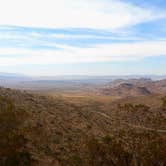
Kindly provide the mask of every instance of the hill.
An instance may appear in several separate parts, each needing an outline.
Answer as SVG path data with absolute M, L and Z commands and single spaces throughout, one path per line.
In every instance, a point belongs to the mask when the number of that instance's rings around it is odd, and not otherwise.
M 165 135 L 166 129 L 166 111 L 166 100 L 161 96 L 153 97 L 153 100 L 157 101 L 155 106 L 141 104 L 136 100 L 130 103 L 130 99 L 125 102 L 120 100 L 107 104 L 95 101 L 89 101 L 80 103 L 68 101 L 62 98 L 37 95 L 25 91 L 13 90 L 4 88 L 0 88 L 0 118 L 1 122 L 0 129 L 0 165 L 4 166 L 9 165 L 39 165 L 43 166 L 62 165 L 69 165 L 73 166 L 81 165 L 85 166 L 116 165 L 116 166 L 123 165 L 136 165 L 141 162 L 142 165 L 159 165 L 163 165 L 166 163 L 165 158 L 166 150 L 165 143 L 166 139 Z M 152 96 L 148 95 L 146 100 L 150 101 Z
M 145 87 L 140 87 L 136 85 L 128 83 L 123 83 L 113 88 L 105 88 L 101 89 L 101 93 L 105 95 L 116 96 L 125 97 L 134 96 L 149 95 L 152 93 Z
M 97 91 L 102 94 L 113 96 L 125 97 L 130 96 L 131 96 L 135 97 L 133 96 L 149 95 L 153 93 L 156 94 L 165 94 L 166 92 L 166 79 L 160 80 L 155 81 L 147 78 L 142 78 L 138 79 L 121 79 L 115 80 L 111 82 L 101 86 L 100 88 L 97 88 Z

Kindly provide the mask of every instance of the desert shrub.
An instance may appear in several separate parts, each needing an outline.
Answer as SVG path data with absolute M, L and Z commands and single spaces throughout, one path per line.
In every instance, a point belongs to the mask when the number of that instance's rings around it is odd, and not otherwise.
M 118 109 L 128 111 L 149 111 L 150 107 L 147 106 L 142 104 L 136 104 L 136 105 L 129 103 L 122 105 L 118 105 Z
M 26 152 L 19 152 L 15 154 L 13 154 L 10 156 L 8 156 L 5 162 L 5 166 L 29 166 L 33 165 L 30 153 Z
M 122 145 L 126 147 L 132 156 L 132 164 L 138 166 L 136 165 L 151 166 L 162 166 L 166 164 L 166 157 L 165 159 L 166 151 L 166 143 L 165 145 L 166 138 L 165 136 L 161 134 L 156 131 L 141 131 L 134 129 L 127 129 L 129 130 L 124 130 L 119 132 L 119 135 L 115 136 L 122 141 Z
M 124 110 L 131 111 L 135 110 L 135 106 L 133 104 L 127 103 L 129 104 L 126 104 L 122 107 Z
M 76 154 L 69 155 L 69 158 L 67 162 L 69 164 L 72 166 L 83 166 L 83 162 L 81 158 L 79 153 L 74 153 Z
M 106 165 L 113 166 L 140 166 L 138 165 L 145 166 L 164 166 L 166 163 L 166 157 L 165 159 L 166 151 L 166 146 L 165 142 L 166 140 L 165 136 L 162 135 L 156 132 L 142 131 L 138 131 L 131 129 L 127 129 L 129 130 L 123 130 L 119 131 L 117 135 L 112 136 L 108 135 L 100 139 L 94 138 L 94 137 L 90 139 L 87 142 L 87 149 L 88 149 L 87 153 L 88 157 L 83 157 L 85 159 L 87 158 L 87 164 L 84 165 L 103 166 L 108 166 Z
M 0 165 L 9 166 L 13 166 L 18 165 L 16 166 L 27 165 L 31 165 L 33 160 L 32 161 L 30 153 L 26 150 L 25 146 L 27 142 L 27 141 L 24 135 L 24 131 L 23 124 L 26 119 L 27 115 L 25 111 L 16 109 L 12 101 L 8 99 L 1 96 L 0 97 Z
M 150 107 L 147 106 L 142 104 L 139 104 L 134 106 L 135 110 L 140 111 L 149 111 Z
M 88 163 L 89 165 L 100 166 L 108 166 L 106 165 L 114 166 L 118 166 L 120 165 L 127 166 L 130 164 L 131 160 L 131 154 L 126 150 L 124 148 L 121 143 L 122 142 L 118 142 L 114 137 L 109 136 L 105 136 L 102 140 L 100 140 L 93 138 L 90 140 L 89 141 L 87 145 L 88 146 L 89 154 L 89 158 Z
M 4 98 L 6 97 L 0 96 L 0 111 L 10 111 L 14 109 L 14 105 L 12 101 L 8 99 Z
M 166 96 L 161 99 L 162 101 L 162 108 L 165 109 L 166 109 Z

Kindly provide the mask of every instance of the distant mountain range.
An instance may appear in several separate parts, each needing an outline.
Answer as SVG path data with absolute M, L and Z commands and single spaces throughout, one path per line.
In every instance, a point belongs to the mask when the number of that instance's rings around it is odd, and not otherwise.
M 135 76 L 137 75 L 129 76 L 66 76 L 44 77 L 31 77 L 24 75 L 20 74 L 4 73 L 0 73 L 0 86 L 1 86 L 18 89 L 22 89 L 38 91 L 50 91 L 54 92 L 61 91 L 76 91 L 91 92 L 103 95 L 117 96 L 124 97 L 129 96 L 133 96 L 148 95 L 154 93 L 160 93 L 162 94 L 166 92 L 166 80 L 166 76 Z
M 11 73 L 0 73 L 0 85 L 2 86 L 13 87 L 23 81 L 27 81 L 30 80 L 30 77 L 24 75 Z
M 128 79 L 141 79 L 139 78 L 148 79 L 157 80 L 166 79 L 166 75 L 117 75 L 116 77 L 116 75 L 96 76 L 80 75 L 68 75 L 52 76 L 28 76 L 23 74 L 15 73 L 10 73 L 0 72 L 0 80 L 1 78 L 1 77 L 12 78 L 27 78 L 35 80 L 69 80 L 67 81 L 76 80 L 80 80 L 89 81 L 96 80 L 106 82 L 112 80 L 112 81 L 115 80 L 123 79 L 121 80 Z

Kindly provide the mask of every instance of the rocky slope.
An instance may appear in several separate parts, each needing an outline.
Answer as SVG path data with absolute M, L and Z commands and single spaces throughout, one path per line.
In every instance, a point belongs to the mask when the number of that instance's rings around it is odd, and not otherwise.
M 150 95 L 151 93 L 146 87 L 142 87 L 134 85 L 134 84 L 127 83 L 123 83 L 113 88 L 105 88 L 101 89 L 101 93 L 105 95 L 115 96 L 124 97 L 135 96 Z
M 113 96 L 123 97 L 134 96 L 148 95 L 153 94 L 165 94 L 166 92 L 166 80 L 160 80 L 154 81 L 150 79 L 146 79 L 142 78 L 140 79 L 130 79 L 126 80 L 122 79 L 116 80 L 105 85 L 98 89 L 99 94 L 103 94 Z
M 25 91 L 22 91 L 0 88 L 0 118 L 1 122 L 0 129 L 0 144 L 2 145 L 0 148 L 0 165 L 4 166 L 9 165 L 39 165 L 44 166 L 61 165 L 78 166 L 76 165 L 88 166 L 127 165 L 136 165 L 140 162 L 146 166 L 151 161 L 152 165 L 162 165 L 166 163 L 165 158 L 165 128 L 166 124 L 165 117 L 165 106 L 158 102 L 154 108 L 137 103 L 131 104 L 124 103 L 120 100 L 113 104 L 107 105 L 90 101 L 85 103 L 72 103 L 69 101 L 64 101 L 63 98 L 54 98 L 31 94 Z M 122 88 L 130 89 L 130 85 L 123 85 Z M 5 141 L 9 139 L 9 143 Z M 137 139 L 144 140 L 143 142 Z M 159 153 L 159 156 L 154 155 Z M 151 96 L 147 99 L 150 100 Z M 133 156 L 139 156 L 136 158 Z

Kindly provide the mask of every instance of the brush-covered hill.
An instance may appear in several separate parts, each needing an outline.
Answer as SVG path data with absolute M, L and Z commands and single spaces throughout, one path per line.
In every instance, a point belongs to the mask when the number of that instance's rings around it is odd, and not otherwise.
M 165 131 L 166 121 L 166 98 L 160 99 L 160 102 L 157 102 L 155 107 L 152 107 L 137 103 L 124 103 L 120 100 L 115 103 L 110 103 L 110 106 L 100 102 L 89 101 L 81 104 L 68 101 L 58 97 L 53 98 L 45 96 L 37 95 L 22 91 L 0 88 L 0 165 L 5 166 L 29 166 L 33 165 L 50 166 L 64 166 L 68 165 L 75 166 L 108 166 L 117 166 L 122 165 L 126 166 L 133 165 L 135 166 L 139 164 L 147 166 L 165 165 L 166 145 L 165 143 L 166 139 Z

